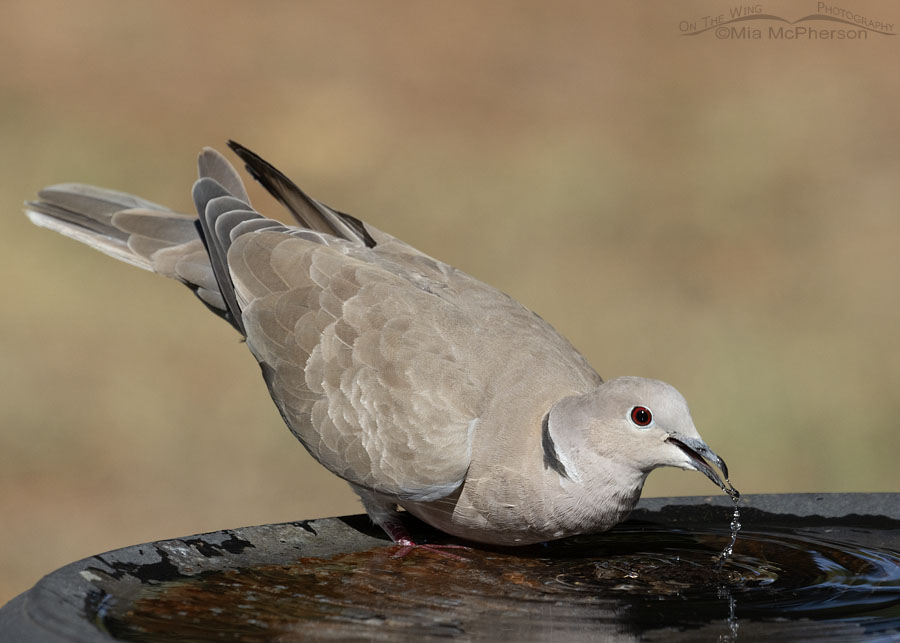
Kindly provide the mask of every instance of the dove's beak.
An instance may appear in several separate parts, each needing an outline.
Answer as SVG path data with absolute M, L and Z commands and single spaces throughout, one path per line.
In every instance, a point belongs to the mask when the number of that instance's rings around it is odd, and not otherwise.
M 729 480 L 728 469 L 724 460 L 713 451 L 700 439 L 677 434 L 670 434 L 666 440 L 683 451 L 690 459 L 694 469 L 701 472 L 728 493 L 730 489 L 735 492 Z M 714 463 L 725 477 L 724 481 L 717 471 L 711 466 L 710 461 Z

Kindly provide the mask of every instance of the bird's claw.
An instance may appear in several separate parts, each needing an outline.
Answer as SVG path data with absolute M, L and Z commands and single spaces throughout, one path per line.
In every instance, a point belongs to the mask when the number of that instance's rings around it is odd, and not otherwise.
M 469 559 L 444 550 L 451 549 L 456 549 L 469 550 L 470 548 L 466 546 L 449 544 L 418 544 L 408 538 L 400 538 L 395 542 L 396 552 L 392 554 L 391 558 L 398 559 L 404 558 L 414 550 L 424 550 L 458 561 L 468 562 Z

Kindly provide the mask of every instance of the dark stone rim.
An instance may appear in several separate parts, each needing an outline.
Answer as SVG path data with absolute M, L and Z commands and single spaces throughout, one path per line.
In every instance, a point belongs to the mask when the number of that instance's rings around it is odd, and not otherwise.
M 232 529 L 132 546 L 97 555 L 69 564 L 45 576 L 30 589 L 0 608 L 0 640 L 53 643 L 72 642 L 93 643 L 116 640 L 97 627 L 91 619 L 102 613 L 105 601 L 112 595 L 126 599 L 144 583 L 231 567 L 273 563 L 303 557 L 322 557 L 390 545 L 389 540 L 362 515 Z M 900 529 L 900 493 L 851 493 L 823 494 L 751 494 L 742 498 L 742 512 L 767 521 L 789 522 L 817 517 L 828 523 L 861 524 L 886 524 Z M 672 525 L 705 523 L 727 525 L 733 502 L 725 495 L 642 499 L 630 519 Z

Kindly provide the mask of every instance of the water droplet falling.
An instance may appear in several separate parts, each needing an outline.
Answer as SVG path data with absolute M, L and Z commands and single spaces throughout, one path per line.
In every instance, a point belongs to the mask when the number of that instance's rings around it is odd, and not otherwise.
M 723 487 L 723 489 L 732 499 L 734 506 L 734 510 L 730 524 L 731 534 L 730 540 L 718 557 L 716 565 L 717 569 L 721 570 L 728 558 L 732 556 L 734 551 L 734 547 L 736 543 L 737 535 L 741 528 L 739 507 L 740 499 L 740 493 L 726 477 L 728 488 Z

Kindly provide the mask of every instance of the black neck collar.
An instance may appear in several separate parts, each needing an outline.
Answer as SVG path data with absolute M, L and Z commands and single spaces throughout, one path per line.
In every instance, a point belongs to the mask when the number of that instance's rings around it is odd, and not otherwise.
M 541 442 L 543 451 L 544 466 L 553 470 L 566 479 L 571 479 L 564 465 L 559 458 L 552 438 L 549 432 L 549 411 L 544 417 L 542 421 L 542 438 Z

